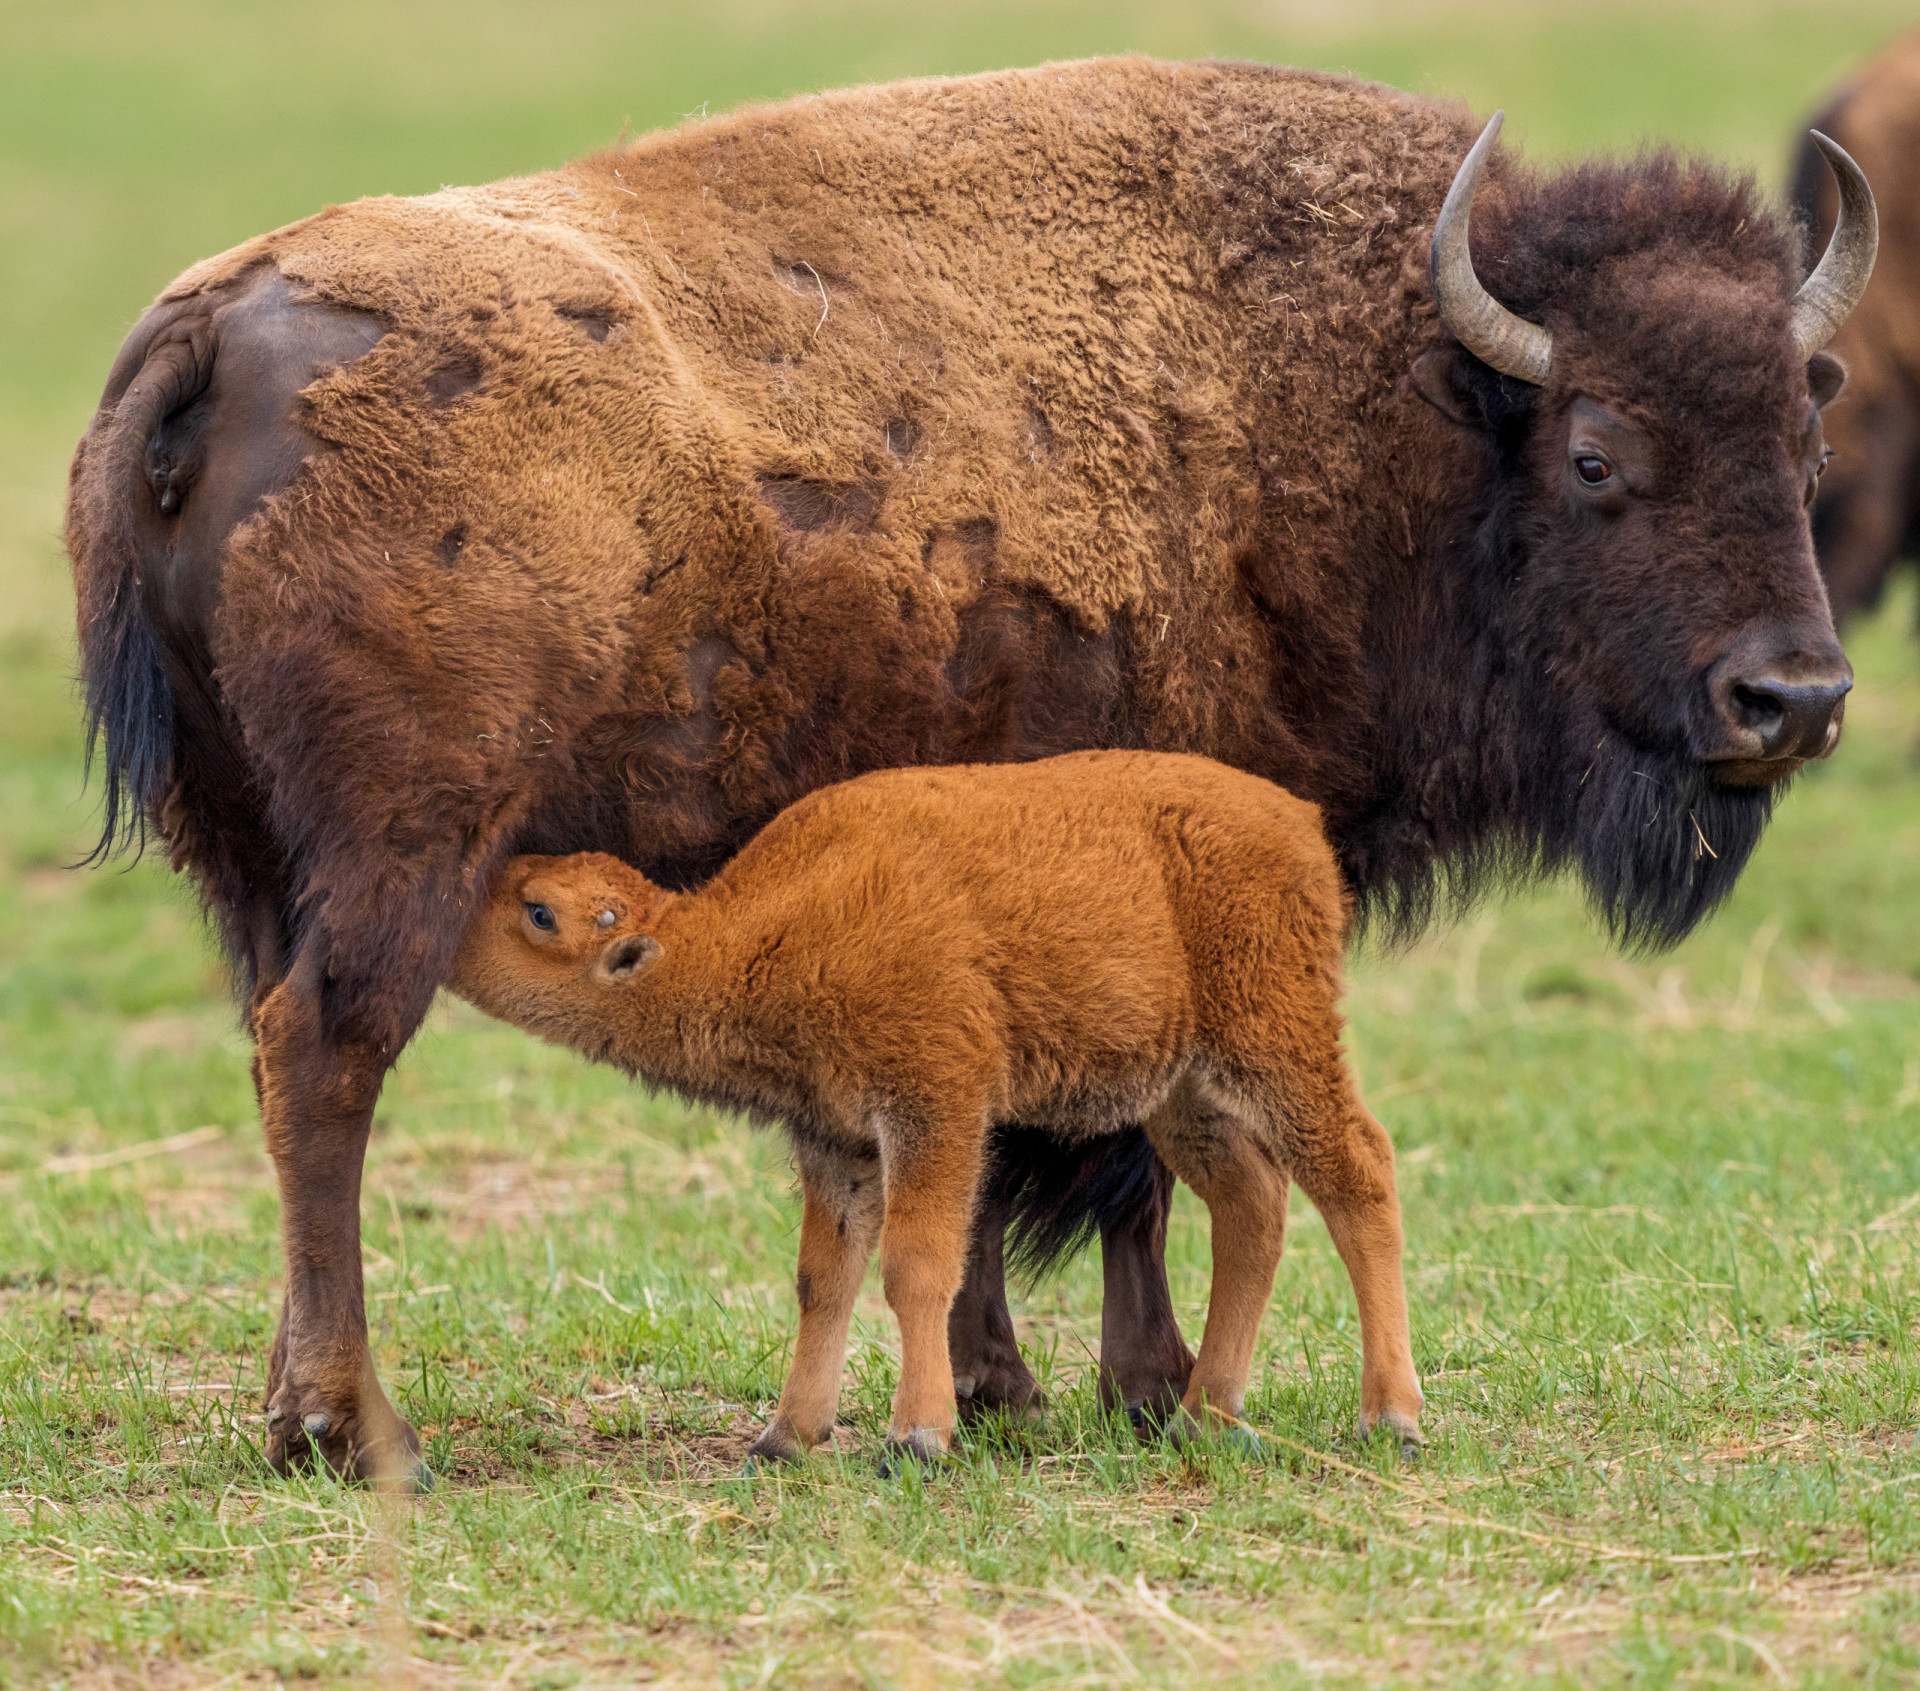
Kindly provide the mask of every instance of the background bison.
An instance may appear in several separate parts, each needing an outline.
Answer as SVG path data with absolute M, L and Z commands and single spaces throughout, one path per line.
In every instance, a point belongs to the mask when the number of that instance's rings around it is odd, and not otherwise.
M 358 1239 L 359 1170 L 381 1078 L 419 1022 L 487 876 L 512 852 L 607 848 L 671 882 L 702 876 L 801 792 L 880 764 L 1023 758 L 1094 743 L 1194 750 L 1258 771 L 1319 804 L 1362 904 L 1403 930 L 1493 875 L 1578 867 L 1619 932 L 1649 942 L 1680 936 L 1733 884 L 1786 776 L 1832 746 L 1850 673 L 1834 639 L 1805 524 L 1840 367 L 1818 351 L 1863 287 L 1873 248 L 1871 199 L 1839 154 L 1848 215 L 1803 290 L 1795 234 L 1745 183 L 1669 158 L 1537 178 L 1497 159 L 1458 110 L 1335 78 L 1127 60 L 847 93 L 659 134 L 544 177 L 333 209 L 189 270 L 130 335 L 74 466 L 69 522 L 89 694 L 113 781 L 203 887 L 250 982 L 262 1119 L 280 1177 L 289 1278 L 269 1397 L 270 1455 L 369 1469 L 412 1447 L 367 1361 Z M 1138 1351 L 1165 1368 L 1168 1311 L 1136 1294 Z M 992 1283 L 958 1306 L 989 1338 L 1005 1326 Z M 1031 1385 L 1011 1364 L 991 1391 L 1017 1403 Z M 1465 220 L 1490 167 L 1470 253 Z
M 1832 345 L 1849 370 L 1848 404 L 1836 414 L 1827 441 L 1833 454 L 1814 515 L 1815 543 L 1836 618 L 1843 620 L 1878 603 L 1895 563 L 1920 555 L 1920 30 L 1900 38 L 1846 83 L 1814 124 L 1845 146 L 1878 188 L 1884 226 L 1875 280 Z M 1819 241 L 1826 239 L 1838 212 L 1830 175 L 1810 140 L 1800 146 L 1793 182 L 1793 201 Z

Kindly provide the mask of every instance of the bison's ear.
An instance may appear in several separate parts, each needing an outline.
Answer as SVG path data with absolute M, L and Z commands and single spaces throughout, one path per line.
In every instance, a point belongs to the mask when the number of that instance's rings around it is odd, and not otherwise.
M 1441 347 L 1422 354 L 1411 367 L 1411 380 L 1416 393 L 1448 418 L 1466 428 L 1481 430 L 1489 427 L 1488 395 L 1482 386 L 1487 367 L 1460 347 Z
M 1830 352 L 1822 350 L 1814 353 L 1808 361 L 1807 370 L 1810 394 L 1816 406 L 1823 408 L 1834 400 L 1842 390 L 1847 378 L 1846 367 L 1840 359 Z

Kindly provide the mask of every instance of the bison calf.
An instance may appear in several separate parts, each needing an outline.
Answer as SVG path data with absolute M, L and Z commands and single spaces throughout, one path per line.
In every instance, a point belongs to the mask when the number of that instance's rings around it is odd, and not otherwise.
M 947 1337 L 989 1136 L 996 1123 L 1036 1123 L 1070 1139 L 1118 1133 L 1137 1122 L 1212 1215 L 1214 1276 L 1203 1343 L 1176 1430 L 1238 1425 L 1256 1332 L 1281 1254 L 1290 1179 L 1298 1181 L 1322 1213 L 1356 1287 L 1363 1333 L 1362 1420 L 1415 1441 L 1422 1399 L 1410 1355 L 1391 1142 L 1358 1099 L 1339 1050 L 1340 957 L 1350 912 L 1318 809 L 1267 782 L 1197 757 L 1095 752 L 1022 765 L 887 771 L 813 793 L 782 813 L 700 892 L 673 894 L 606 854 L 514 858 L 464 938 L 450 985 L 485 1011 L 688 1095 L 787 1123 L 803 1186 L 797 1351 L 775 1416 L 753 1454 L 793 1460 L 831 1433 L 852 1306 L 876 1238 L 903 1351 L 888 1443 L 923 1456 L 947 1448 L 956 1409 Z

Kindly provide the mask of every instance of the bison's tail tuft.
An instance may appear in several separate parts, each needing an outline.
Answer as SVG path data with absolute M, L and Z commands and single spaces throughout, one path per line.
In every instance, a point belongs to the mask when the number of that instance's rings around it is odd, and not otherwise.
M 1015 1272 L 1032 1283 L 1053 1272 L 1095 1239 L 1103 1228 L 1122 1225 L 1158 1202 L 1157 1155 L 1141 1128 L 1083 1140 L 1068 1140 L 1034 1127 L 1010 1126 L 996 1129 L 984 1191 L 988 1198 L 1011 1204 L 1012 1215 L 1007 1234 L 1007 1257 Z
M 141 851 L 174 774 L 175 712 L 162 631 L 155 625 L 143 576 L 161 581 L 169 561 L 141 531 L 141 514 L 154 496 L 147 463 L 151 442 L 167 418 L 204 390 L 213 363 L 205 335 L 193 325 L 159 314 L 124 346 L 95 421 L 77 451 L 70 480 L 65 537 L 74 575 L 87 730 L 87 768 L 102 751 L 106 784 L 100 840 L 82 862 L 99 863 L 124 848 Z
M 101 835 L 80 865 L 99 864 L 125 848 L 138 855 L 147 844 L 149 820 L 171 780 L 173 739 L 172 699 L 160 643 L 135 581 L 129 576 L 100 616 L 82 630 L 81 647 L 86 699 L 86 767 L 89 775 L 102 749 L 105 781 Z

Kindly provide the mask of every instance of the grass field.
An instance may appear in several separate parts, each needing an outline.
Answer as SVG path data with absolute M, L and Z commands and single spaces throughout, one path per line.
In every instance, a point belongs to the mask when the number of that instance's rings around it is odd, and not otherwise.
M 1612 958 L 1564 888 L 1497 905 L 1408 953 L 1356 961 L 1351 1048 L 1400 1151 L 1417 1358 L 1429 1392 L 1429 1455 L 1415 1468 L 1353 1441 L 1358 1337 L 1346 1277 L 1311 1209 L 1299 1204 L 1249 1402 L 1266 1454 L 1176 1456 L 1100 1419 L 1092 1391 L 1099 1274 L 1089 1259 L 1019 1303 L 1023 1337 L 1054 1398 L 1049 1424 L 1023 1441 L 971 1440 L 938 1476 L 882 1483 L 872 1472 L 895 1364 L 876 1284 L 858 1318 L 838 1455 L 788 1479 L 734 1473 L 786 1364 L 797 1212 L 782 1145 L 444 1006 L 388 1084 L 369 1165 L 365 1222 L 378 1359 L 445 1483 L 417 1506 L 261 1472 L 259 1399 L 278 1294 L 276 1211 L 233 1011 L 189 898 L 154 865 L 81 874 L 62 868 L 89 842 L 58 524 L 62 471 L 121 333 L 174 269 L 327 200 L 539 168 L 631 126 L 812 86 L 1131 47 L 1312 62 L 1508 107 L 1520 138 L 1547 154 L 1665 134 L 1781 174 L 1789 128 L 1836 72 L 1911 12 L 1895 5 L 1321 6 L 1298 14 L 1223 5 L 680 8 L 193 4 L 6 7 L 0 73 L 0 1449 L 0 1684 L 179 1686 L 308 1679 L 430 1685 L 1069 1685 L 1920 1684 L 1920 660 L 1913 587 L 1849 641 L 1860 675 L 1841 756 L 1799 785 L 1730 906 L 1681 951 L 1651 962 Z M 1169 1252 L 1177 1303 L 1196 1334 L 1208 1272 L 1204 1217 L 1183 1198 Z

